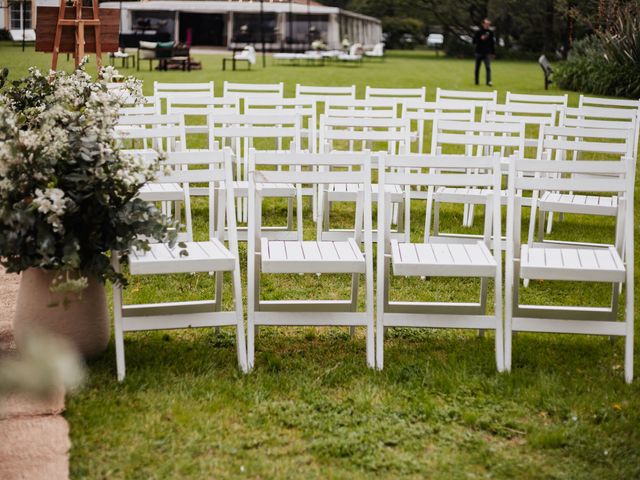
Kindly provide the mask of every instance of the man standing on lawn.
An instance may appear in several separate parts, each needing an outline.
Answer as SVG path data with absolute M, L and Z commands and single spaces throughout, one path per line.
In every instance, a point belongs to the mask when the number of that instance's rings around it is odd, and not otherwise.
M 480 27 L 474 34 L 473 42 L 475 45 L 475 84 L 479 85 L 479 76 L 481 63 L 484 62 L 486 70 L 486 83 L 488 86 L 492 86 L 491 75 L 491 61 L 495 54 L 495 41 L 493 32 L 490 28 L 491 26 L 491 22 L 488 18 L 484 18 Z

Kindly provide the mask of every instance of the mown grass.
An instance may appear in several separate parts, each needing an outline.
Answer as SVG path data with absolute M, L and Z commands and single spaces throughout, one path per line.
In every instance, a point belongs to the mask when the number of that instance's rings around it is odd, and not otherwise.
M 623 383 L 623 342 L 611 342 L 606 338 L 520 334 L 514 340 L 513 373 L 496 374 L 492 333 L 480 338 L 475 332 L 391 329 L 385 344 L 385 370 L 379 373 L 366 369 L 363 332 L 351 339 L 346 329 L 296 328 L 263 328 L 257 340 L 256 371 L 244 377 L 236 368 L 234 331 L 226 328 L 218 334 L 211 330 L 189 330 L 126 335 L 127 376 L 123 384 L 115 381 L 115 357 L 112 344 L 104 356 L 90 363 L 90 378 L 84 390 L 69 399 L 66 417 L 70 421 L 72 440 L 71 471 L 74 478 L 441 478 L 640 478 L 640 392 L 637 382 L 629 387 Z M 224 79 L 251 82 L 284 81 L 289 94 L 296 82 L 315 84 L 357 84 L 361 95 L 366 84 L 381 86 L 427 86 L 430 99 L 436 87 L 473 89 L 471 62 L 436 57 L 420 52 L 391 53 L 385 63 L 372 62 L 359 67 L 272 67 L 246 72 L 222 72 L 220 56 L 200 56 L 205 69 L 195 72 L 139 72 L 149 94 L 152 81 L 215 81 L 218 94 Z M 127 301 L 140 302 L 204 298 L 213 294 L 213 279 L 207 275 L 134 278 L 126 293 Z M 266 276 L 263 291 L 266 298 L 347 296 L 349 280 L 340 276 Z M 562 282 L 534 282 L 524 293 L 526 302 L 603 305 L 609 298 L 607 285 L 573 285 Z M 477 281 L 400 279 L 393 280 L 392 296 L 410 299 L 471 299 L 477 294 Z M 494 80 L 502 98 L 506 91 L 542 93 L 541 73 L 536 63 L 496 62 Z M 613 223 L 609 220 L 569 216 L 554 225 L 554 237 L 603 241 L 611 238 Z M 0 59 L 17 76 L 31 64 L 46 68 L 50 57 L 1 44 Z M 416 201 L 412 211 L 414 239 L 421 239 L 425 206 Z M 197 237 L 205 238 L 206 207 L 200 201 L 194 205 Z M 460 230 L 461 210 L 444 208 L 443 228 Z M 268 203 L 268 217 L 284 220 L 284 204 Z M 347 222 L 349 209 L 337 208 L 337 222 Z M 241 243 L 241 265 L 246 263 L 246 247 Z M 308 235 L 313 231 L 311 222 L 304 224 Z

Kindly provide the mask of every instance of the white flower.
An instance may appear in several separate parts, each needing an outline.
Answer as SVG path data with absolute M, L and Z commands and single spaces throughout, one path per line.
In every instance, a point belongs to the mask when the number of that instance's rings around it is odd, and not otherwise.
M 36 189 L 36 197 L 33 199 L 33 203 L 38 206 L 37 211 L 46 215 L 47 215 L 47 222 L 52 225 L 54 231 L 59 232 L 65 231 L 64 229 L 61 218 L 65 213 L 70 199 L 65 198 L 65 193 L 61 189 L 55 188 L 47 188 L 44 192 L 40 189 Z

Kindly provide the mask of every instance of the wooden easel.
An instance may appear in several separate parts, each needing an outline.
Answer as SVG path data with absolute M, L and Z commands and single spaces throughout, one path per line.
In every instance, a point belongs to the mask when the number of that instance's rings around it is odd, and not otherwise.
M 62 27 L 75 27 L 75 48 L 74 53 L 75 67 L 77 68 L 80 61 L 85 55 L 85 26 L 93 26 L 95 30 L 96 48 L 96 64 L 98 69 L 102 67 L 101 60 L 101 25 L 97 0 L 91 0 L 91 5 L 93 16 L 91 19 L 83 18 L 83 0 L 73 0 L 73 7 L 75 7 L 75 19 L 69 19 L 65 18 L 66 6 L 66 0 L 60 0 L 54 42 L 52 58 L 52 70 L 56 70 L 62 35 Z

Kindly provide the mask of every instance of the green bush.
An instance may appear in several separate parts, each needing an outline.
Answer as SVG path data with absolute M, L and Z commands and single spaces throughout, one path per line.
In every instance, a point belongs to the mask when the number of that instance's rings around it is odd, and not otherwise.
M 617 20 L 608 31 L 600 31 L 575 43 L 568 60 L 559 65 L 555 75 L 556 81 L 560 88 L 600 95 L 620 96 L 640 99 L 640 7 L 635 6 L 620 10 Z
M 386 43 L 386 47 L 390 49 L 401 48 L 415 48 L 416 43 L 421 44 L 424 37 L 424 25 L 422 21 L 414 18 L 402 17 L 382 17 L 382 25 L 383 31 L 387 34 Z M 406 41 L 406 34 L 410 35 L 414 41 L 410 43 Z

